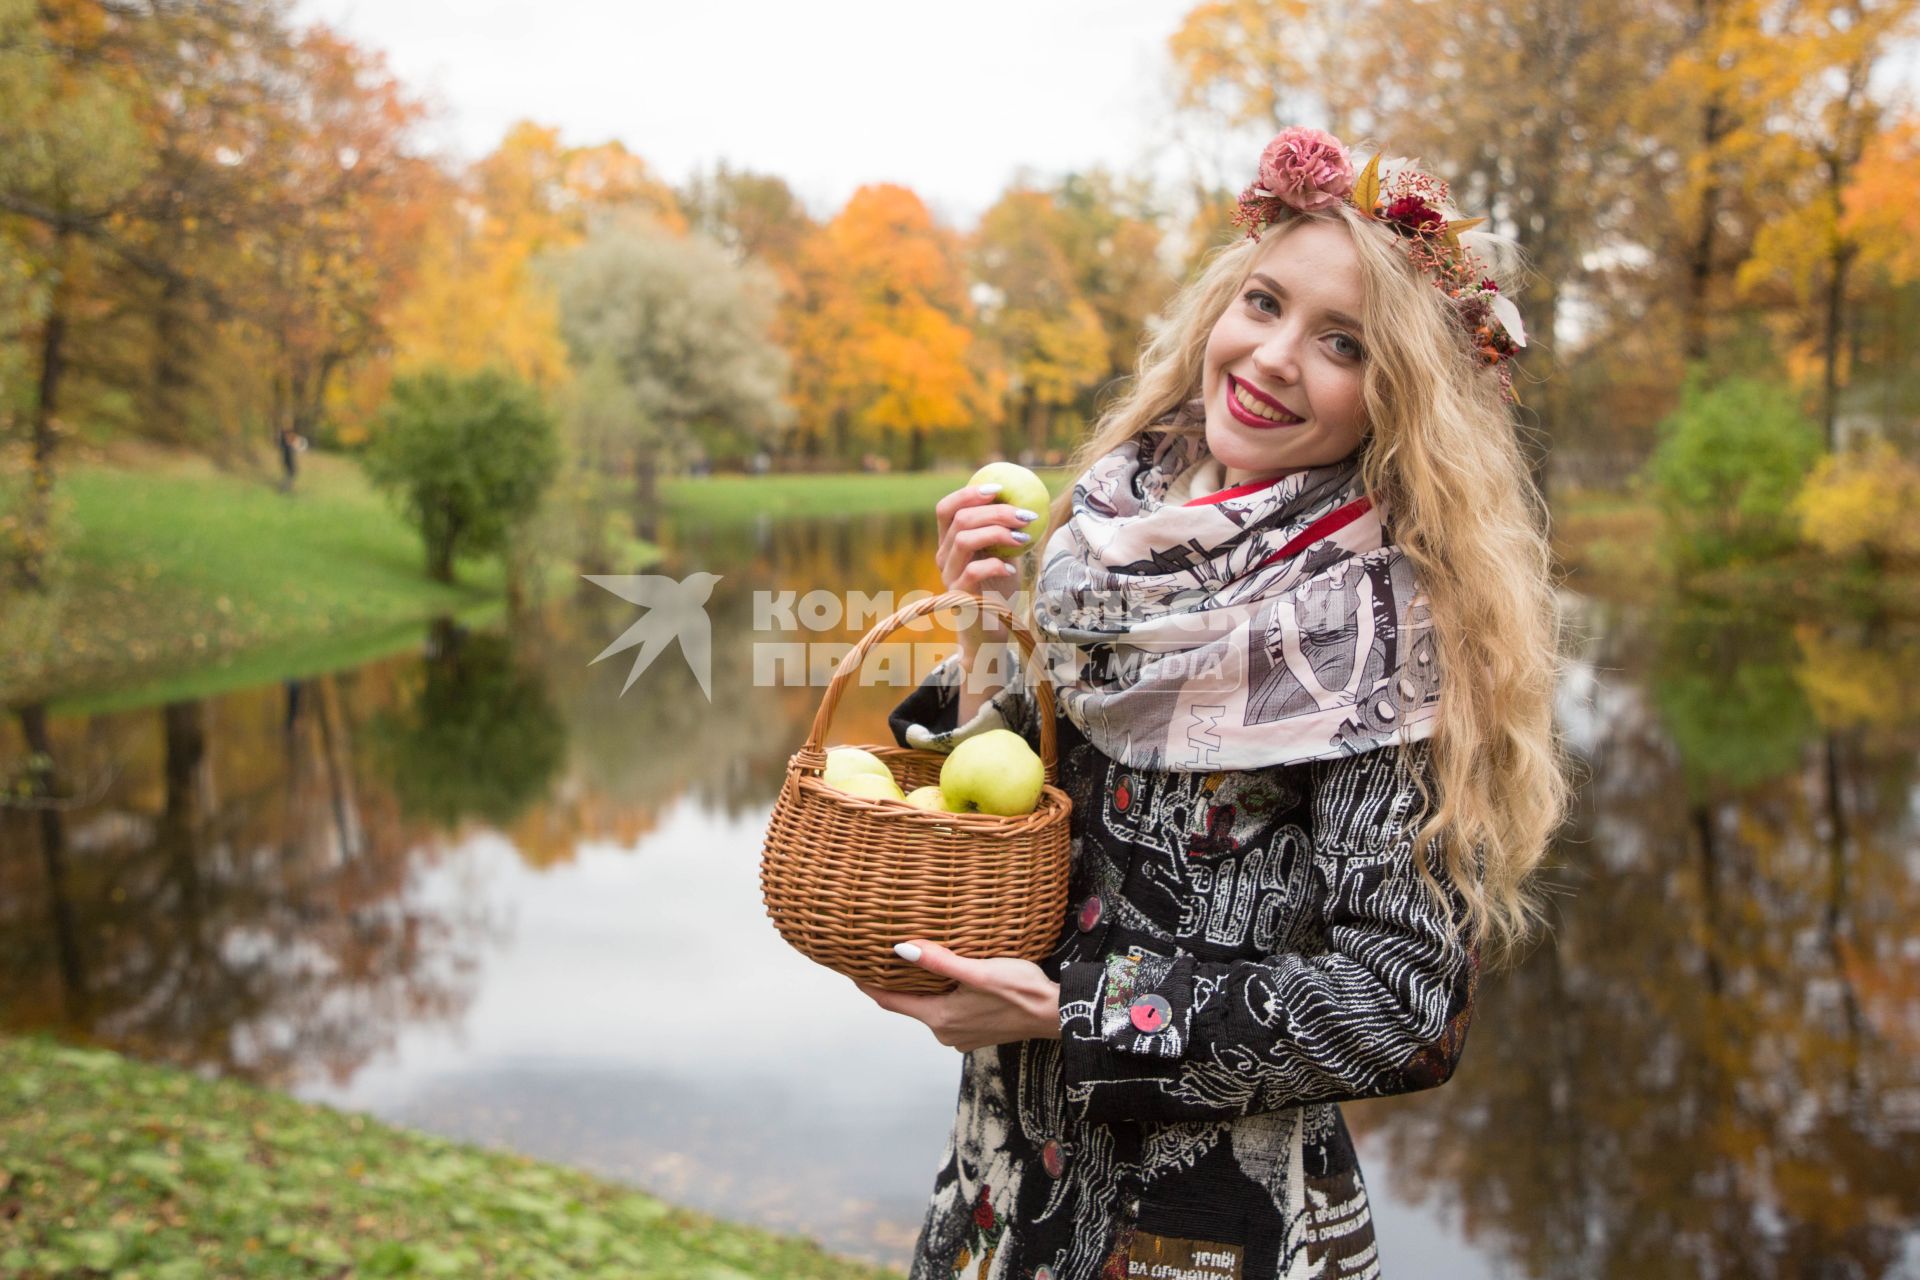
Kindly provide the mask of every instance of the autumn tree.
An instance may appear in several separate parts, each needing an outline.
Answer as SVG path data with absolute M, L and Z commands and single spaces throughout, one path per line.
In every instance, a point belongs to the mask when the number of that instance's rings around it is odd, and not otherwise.
M 684 234 L 638 214 L 598 222 L 583 244 L 543 261 L 542 272 L 557 300 L 561 333 L 576 367 L 600 369 L 606 393 L 580 404 L 594 425 L 592 437 L 580 433 L 580 443 L 605 452 L 585 464 L 619 468 L 635 478 L 636 523 L 642 537 L 651 537 L 658 504 L 657 479 L 661 469 L 685 462 L 696 449 L 738 456 L 772 437 L 785 423 L 786 355 L 768 337 L 778 298 L 772 273 L 754 263 L 736 264 L 722 247 L 701 234 Z M 618 379 L 604 378 L 610 364 Z
M 1011 419 L 1034 457 L 1040 456 L 1048 443 L 1053 413 L 1074 401 L 1107 371 L 1107 344 L 1099 315 L 1081 292 L 1066 245 L 1071 233 L 1067 217 L 1046 191 L 1013 188 L 985 212 L 973 240 L 974 274 L 990 293 L 978 316 L 980 331 L 1006 365 Z
M 831 221 L 808 241 L 802 260 L 802 293 L 795 314 L 795 392 L 809 452 L 818 452 L 824 439 L 838 458 L 847 459 L 856 440 L 866 444 L 903 444 L 911 465 L 926 465 L 934 435 L 966 432 L 993 415 L 993 399 L 972 332 L 973 308 L 968 295 L 960 237 L 938 224 L 914 192 L 892 183 L 862 186 Z
M 686 226 L 673 190 L 655 177 L 646 162 L 615 141 L 583 147 L 564 144 L 557 129 L 523 121 L 513 126 L 496 149 L 458 177 L 451 199 L 434 212 L 418 283 L 397 307 L 390 363 L 372 371 L 358 395 L 362 404 L 377 404 L 387 376 L 431 367 L 470 371 L 498 365 L 541 387 L 556 388 L 568 377 L 567 348 L 560 336 L 558 308 L 548 283 L 535 267 L 536 259 L 581 244 L 592 216 L 626 208 L 644 213 L 670 229 Z
M 24 265 L 24 307 L 14 326 L 31 355 L 31 401 L 17 406 L 30 443 L 28 499 L 9 524 L 17 576 L 32 585 L 42 578 L 57 444 L 66 417 L 84 415 L 94 432 L 129 431 L 173 443 L 222 444 L 245 422 L 309 427 L 337 370 L 378 345 L 417 239 L 412 212 L 424 164 L 408 154 L 407 137 L 419 111 L 375 59 L 325 31 L 293 29 L 280 6 L 209 0 L 193 4 L 102 6 L 62 0 L 38 6 L 0 0 L 0 71 L 10 108 L 0 128 L 0 233 Z
M 681 202 L 692 227 L 723 246 L 738 263 L 756 263 L 770 271 L 777 284 L 779 305 L 769 332 L 772 340 L 786 352 L 795 375 L 789 382 L 787 422 L 791 423 L 801 410 L 793 390 L 804 382 L 799 370 L 816 368 L 825 354 L 807 346 L 809 302 L 805 253 L 819 226 L 783 178 L 735 168 L 720 160 L 710 172 L 695 171 L 681 192 Z
M 1770 215 L 1756 236 L 1750 257 L 1739 266 L 1738 283 L 1750 293 L 1770 289 L 1783 294 L 1796 321 L 1789 332 L 1817 352 L 1821 392 L 1821 415 L 1828 448 L 1834 448 L 1838 394 L 1844 379 L 1845 346 L 1857 264 L 1875 223 L 1847 219 L 1846 197 L 1868 148 L 1886 124 L 1886 92 L 1877 90 L 1875 72 L 1886 56 L 1914 34 L 1920 0 L 1821 0 L 1772 14 L 1751 60 L 1757 74 L 1782 86 L 1773 96 L 1781 105 L 1764 126 L 1777 154 L 1789 159 L 1769 172 Z
M 243 247 L 258 269 L 245 296 L 245 312 L 274 358 L 268 422 L 311 436 L 337 375 L 353 361 L 386 348 L 389 320 L 412 283 L 429 215 L 444 182 L 430 164 L 413 153 L 412 132 L 424 110 L 385 69 L 383 58 L 361 51 L 322 27 L 302 32 L 289 52 L 272 104 L 275 116 L 256 143 L 272 181 L 260 190 L 261 208 Z
M 1099 167 L 1083 173 L 1068 174 L 1055 188 L 1052 199 L 1064 218 L 1067 232 L 1063 244 L 1076 285 L 1097 316 L 1103 332 L 1106 368 L 1076 406 L 1084 423 L 1097 417 L 1100 397 L 1134 373 L 1147 332 L 1147 325 L 1177 287 L 1178 279 L 1168 267 L 1165 223 L 1168 215 L 1151 183 L 1143 179 L 1121 179 Z
M 10 339 L 26 350 L 24 391 L 8 397 L 9 418 L 25 425 L 24 492 L 1 521 L 14 577 L 31 589 L 42 587 L 51 532 L 56 465 L 67 381 L 76 345 L 89 326 L 107 321 L 95 281 L 135 251 L 114 229 L 114 217 L 131 206 L 150 165 L 135 115 L 139 78 L 109 53 L 110 33 L 104 16 L 79 3 L 38 5 L 31 0 L 0 0 L 0 87 L 9 106 L 0 117 L 0 230 L 12 268 Z

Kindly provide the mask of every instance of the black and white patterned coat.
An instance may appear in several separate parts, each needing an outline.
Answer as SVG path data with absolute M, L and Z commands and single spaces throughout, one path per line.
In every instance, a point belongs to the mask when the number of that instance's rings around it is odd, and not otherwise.
M 1477 979 L 1477 953 L 1448 928 L 1415 870 L 1409 818 L 1419 805 L 1414 781 L 1392 747 L 1340 759 L 1216 774 L 1132 770 L 1097 750 L 1059 713 L 1060 782 L 1075 801 L 1068 913 L 1057 945 L 1040 967 L 1061 985 L 1061 1039 L 1004 1043 L 963 1055 L 958 1107 L 912 1262 L 912 1280 L 963 1276 L 1055 1280 L 1180 1274 L 1210 1280 L 1379 1275 L 1365 1185 L 1337 1102 L 1428 1089 L 1448 1080 L 1463 1049 Z M 1033 700 L 1008 692 L 957 728 L 957 667 L 947 663 L 896 708 L 890 722 L 901 745 L 943 748 L 985 728 L 1013 727 L 1038 745 Z M 1434 849 L 1428 861 L 1460 913 L 1465 910 Z M 1426 742 L 1410 748 L 1410 767 L 1431 768 Z

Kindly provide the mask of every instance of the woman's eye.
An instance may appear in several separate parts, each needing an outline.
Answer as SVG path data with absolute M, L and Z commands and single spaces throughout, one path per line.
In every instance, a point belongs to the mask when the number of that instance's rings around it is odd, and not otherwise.
M 1341 354 L 1355 359 L 1362 358 L 1364 352 L 1357 341 L 1348 335 L 1343 333 L 1334 335 L 1335 342 L 1345 342 L 1351 350 L 1341 351 Z
M 1278 306 L 1277 302 L 1271 295 L 1261 291 L 1256 290 L 1249 292 L 1246 296 L 1246 300 L 1257 305 L 1258 300 L 1263 300 L 1274 304 L 1276 312 Z

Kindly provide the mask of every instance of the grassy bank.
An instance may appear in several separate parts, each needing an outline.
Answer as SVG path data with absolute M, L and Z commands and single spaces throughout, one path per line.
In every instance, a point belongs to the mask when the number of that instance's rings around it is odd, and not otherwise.
M 1765 603 L 1810 615 L 1843 611 L 1905 618 L 1920 617 L 1920 576 L 1913 565 L 1888 565 L 1876 570 L 1857 558 L 1833 558 L 1806 546 L 1761 560 L 1692 571 L 1683 583 L 1688 595 Z M 1555 496 L 1554 551 L 1570 572 L 1570 587 L 1617 601 L 1654 602 L 1673 589 L 1676 577 L 1659 548 L 1664 533 L 1660 512 L 1646 499 L 1627 493 L 1577 489 Z
M 896 1274 L 827 1255 L 808 1242 L 729 1225 L 578 1172 L 417 1134 L 244 1085 L 136 1063 L 109 1053 L 70 1049 L 41 1038 L 0 1038 L 0 1275 L 28 1280 L 106 1275 L 150 1278 L 451 1276 L 535 1280 L 542 1277 L 878 1280 Z
M 261 477 L 229 474 L 194 456 L 153 453 L 133 464 L 79 463 L 64 473 L 58 493 L 71 506 L 62 525 L 67 537 L 54 585 L 45 597 L 14 597 L 0 617 L 0 704 L 47 699 L 72 710 L 134 699 L 208 694 L 238 684 L 334 668 L 418 641 L 423 620 L 446 612 L 471 619 L 501 607 L 504 573 L 496 558 L 461 563 L 456 586 L 428 580 L 420 540 L 348 460 L 309 454 L 294 495 L 282 495 Z
M 1556 556 L 1571 573 L 1575 589 L 1599 592 L 1613 598 L 1641 598 L 1659 589 L 1667 572 L 1657 556 L 1660 517 L 1650 504 L 1632 495 L 1602 490 L 1574 490 L 1555 494 L 1553 505 L 1553 543 Z
M 726 522 L 752 519 L 762 515 L 785 517 L 929 512 L 939 498 L 966 483 L 972 469 L 947 471 L 827 474 L 731 475 L 684 478 L 667 482 L 662 489 L 662 500 L 675 519 Z M 1070 479 L 1062 469 L 1037 471 L 1054 494 Z

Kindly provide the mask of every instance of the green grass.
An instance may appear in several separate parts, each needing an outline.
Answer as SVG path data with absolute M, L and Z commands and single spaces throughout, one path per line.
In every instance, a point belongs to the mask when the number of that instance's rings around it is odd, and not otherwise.
M 330 669 L 417 641 L 420 623 L 443 612 L 469 617 L 500 606 L 505 581 L 497 558 L 462 562 L 455 586 L 428 580 L 420 540 L 348 460 L 309 454 L 294 495 L 284 496 L 259 477 L 225 473 L 194 457 L 159 454 L 138 467 L 84 464 L 67 469 L 57 492 L 70 507 L 61 524 L 66 537 L 54 584 L 44 597 L 15 595 L 0 616 L 0 703 L 50 700 L 61 709 L 93 708 L 166 696 L 197 696 L 242 684 Z
M 725 523 L 757 518 L 763 514 L 777 517 L 843 515 L 929 511 L 939 498 L 962 486 L 973 472 L 956 470 L 919 472 L 799 474 L 755 476 L 730 475 L 675 479 L 663 485 L 662 500 L 674 517 L 685 520 Z M 1042 469 L 1037 472 L 1053 494 L 1071 479 L 1062 469 Z
M 0 1038 L 0 1275 L 26 1280 L 103 1276 L 174 1280 L 202 1277 L 315 1277 L 446 1276 L 538 1280 L 548 1277 L 619 1277 L 623 1280 L 881 1280 L 898 1274 L 827 1255 L 810 1242 L 731 1225 L 575 1171 L 391 1127 L 243 1084 L 137 1063 L 105 1051 L 70 1049 L 45 1038 Z

